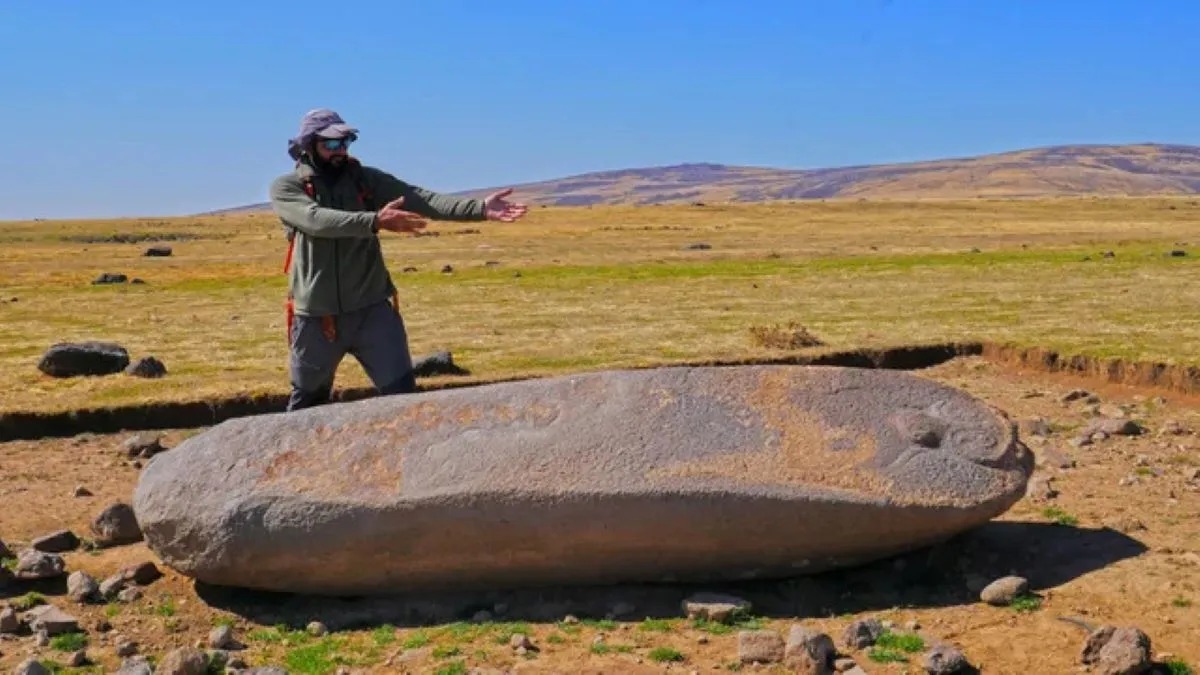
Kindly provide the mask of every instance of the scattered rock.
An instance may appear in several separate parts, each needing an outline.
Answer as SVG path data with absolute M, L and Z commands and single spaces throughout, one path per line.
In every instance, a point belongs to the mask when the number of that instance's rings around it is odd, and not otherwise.
M 91 530 L 96 536 L 96 543 L 101 546 L 111 546 L 134 543 L 142 540 L 143 536 L 132 508 L 126 503 L 114 503 L 103 510 L 91 523 Z
M 1069 441 L 1070 445 L 1077 448 L 1086 447 L 1092 445 L 1094 441 L 1090 435 L 1081 435 L 1073 438 Z
M 1050 436 L 1052 432 L 1051 426 L 1047 420 L 1039 417 L 1022 421 L 1020 428 L 1022 435 L 1046 437 Z
M 126 584 L 122 575 L 118 573 L 103 580 L 99 586 L 99 591 L 102 598 L 106 600 L 111 600 L 116 598 L 120 591 L 124 589 Z
M 1174 249 L 1169 252 L 1169 257 L 1186 257 L 1187 254 L 1185 250 L 1178 249 Z
M 70 574 L 67 581 L 68 596 L 75 602 L 82 604 L 100 599 L 100 589 L 98 584 L 95 579 L 85 572 L 77 570 Z
M 1060 469 L 1067 469 L 1074 468 L 1076 464 L 1075 460 L 1062 451 L 1051 447 L 1047 447 L 1038 454 L 1039 466 Z
M 881 635 L 885 632 L 882 624 L 878 619 L 869 618 L 854 621 L 844 630 L 842 643 L 847 647 L 853 649 L 862 649 L 874 645 Z
M 1149 637 L 1137 627 L 1101 626 L 1089 635 L 1082 650 L 1081 658 L 1082 664 L 1095 666 L 1099 675 L 1137 675 L 1147 672 L 1151 665 L 1151 642 Z
M 78 485 L 72 493 L 74 497 L 78 498 L 94 496 L 92 492 L 86 487 L 82 485 Z
M 923 658 L 922 666 L 928 675 L 963 675 L 974 672 L 973 667 L 959 648 L 946 642 L 934 646 Z
M 117 594 L 117 600 L 122 603 L 126 603 L 126 604 L 135 602 L 143 597 L 143 593 L 140 588 L 133 586 L 129 586 L 121 589 Z
M 208 637 L 208 645 L 214 649 L 223 650 L 232 650 L 239 646 L 235 639 L 232 627 L 223 625 L 215 628 L 211 631 Z
M 123 580 L 143 586 L 148 585 L 161 578 L 163 574 L 153 562 L 148 561 L 127 566 L 119 572 Z
M 407 273 L 417 272 L 419 268 L 412 266 L 407 266 L 403 268 L 402 272 Z
M 80 343 L 59 343 L 51 346 L 38 363 L 38 369 L 45 374 L 55 377 L 95 376 L 121 373 L 129 364 L 129 353 L 121 346 L 113 343 L 89 341 Z
M 696 619 L 707 620 L 719 623 L 725 623 L 729 622 L 739 615 L 749 613 L 752 606 L 750 602 L 734 596 L 714 593 L 699 593 L 689 597 L 682 602 L 682 609 L 688 619 Z
M 441 272 L 444 274 L 449 274 L 453 272 L 453 268 L 451 265 L 447 264 L 441 268 Z
M 116 655 L 121 658 L 130 657 L 137 654 L 138 648 L 137 643 L 129 640 L 118 640 L 115 651 Z
M 62 576 L 65 572 L 65 562 L 60 555 L 53 553 L 46 553 L 32 549 L 25 549 L 19 554 L 14 572 L 16 578 L 24 580 L 52 579 Z
M 8 607 L 4 607 L 0 609 L 0 634 L 14 634 L 20 631 L 22 624 L 15 609 Z
M 115 675 L 154 675 L 154 669 L 146 658 L 142 656 L 135 656 L 131 653 L 123 656 L 130 657 L 123 660 L 119 669 Z
M 173 251 L 170 246 L 151 246 L 145 250 L 143 255 L 147 257 L 167 257 L 172 255 Z
M 37 538 L 32 541 L 30 545 L 35 550 L 47 553 L 61 553 L 71 551 L 77 548 L 80 544 L 80 540 L 74 533 L 69 530 L 60 530 Z
M 1122 435 L 1127 436 L 1133 436 L 1140 435 L 1145 430 L 1136 422 L 1129 419 L 1115 419 L 1107 418 L 1093 423 L 1084 431 L 1084 435 L 1093 436 L 1097 434 L 1104 434 L 1107 436 Z
M 1161 426 L 1157 433 L 1158 436 L 1176 436 L 1188 434 L 1188 429 L 1179 422 L 1175 420 L 1168 420 Z
M 451 352 L 442 350 L 415 360 L 413 364 L 414 372 L 417 377 L 429 377 L 437 375 L 457 375 L 470 374 L 466 370 L 454 364 Z
M 163 362 L 153 356 L 147 356 L 141 358 L 127 366 L 124 371 L 126 375 L 145 378 L 159 378 L 167 375 L 167 370 Z
M 709 250 L 713 247 L 710 244 L 701 242 L 689 244 L 684 247 L 685 250 Z
M 172 651 L 165 655 L 155 669 L 155 675 L 206 675 L 208 664 L 207 656 L 204 652 L 192 647 L 184 647 Z
M 92 281 L 92 285 L 118 284 L 125 283 L 128 281 L 127 275 L 120 273 L 102 273 Z
M 34 643 L 35 647 L 44 647 L 48 645 L 50 641 L 50 635 L 44 630 L 37 630 L 34 635 Z
M 1035 501 L 1046 501 L 1054 499 L 1060 494 L 1052 485 L 1053 478 L 1048 476 L 1035 476 L 1029 481 L 1026 494 L 1031 499 Z
M 537 648 L 532 641 L 527 635 L 518 633 L 511 636 L 510 641 L 510 645 L 514 650 L 537 651 Z
M 786 646 L 784 662 L 794 672 L 809 675 L 826 675 L 832 673 L 834 661 L 837 654 L 836 647 L 831 637 L 824 633 L 798 625 L 793 625 L 790 630 Z
M 1125 419 L 1128 417 L 1128 413 L 1123 407 L 1110 403 L 1100 405 L 1097 409 L 1097 413 L 1101 416 L 1112 419 Z
M 983 602 L 995 606 L 1008 606 L 1018 597 L 1028 591 L 1028 581 L 1024 578 L 1016 576 L 1008 576 L 995 580 L 981 591 L 980 597 Z
M 841 657 L 843 658 L 836 658 L 834 662 L 834 670 L 839 673 L 845 673 L 857 667 L 857 664 L 853 658 Z
M 79 668 L 88 664 L 89 660 L 85 651 L 86 650 L 77 650 L 68 658 L 67 665 L 73 668 Z
M 30 658 L 20 663 L 13 671 L 14 675 L 50 675 L 50 671 L 36 659 Z
M 78 620 L 74 617 L 51 605 L 42 605 L 25 612 L 25 619 L 32 631 L 42 631 L 51 636 L 80 631 Z
M 328 628 L 322 623 L 318 621 L 313 621 L 308 624 L 306 630 L 311 636 L 318 637 L 322 637 L 328 633 Z
M 1068 403 L 1083 399 L 1087 399 L 1093 396 L 1090 392 L 1082 389 L 1075 389 L 1063 395 L 1060 400 L 1063 403 Z
M 738 632 L 738 658 L 741 663 L 775 663 L 783 660 L 786 646 L 783 637 L 773 630 L 744 630 Z

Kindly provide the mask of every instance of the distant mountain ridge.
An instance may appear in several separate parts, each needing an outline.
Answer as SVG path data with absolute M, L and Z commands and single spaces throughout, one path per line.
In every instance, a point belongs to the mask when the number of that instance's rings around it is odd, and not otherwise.
M 593 172 L 555 179 L 511 186 L 526 203 L 567 206 L 739 201 L 744 202 L 845 198 L 961 198 L 994 197 L 1023 198 L 1055 196 L 1138 196 L 1200 193 L 1200 146 L 1146 143 L 1123 145 L 1064 145 L 969 157 L 914 162 L 801 170 L 699 163 Z M 268 208 L 266 204 L 257 204 L 213 213 L 256 211 Z M 479 196 L 498 189 L 492 186 L 454 194 Z

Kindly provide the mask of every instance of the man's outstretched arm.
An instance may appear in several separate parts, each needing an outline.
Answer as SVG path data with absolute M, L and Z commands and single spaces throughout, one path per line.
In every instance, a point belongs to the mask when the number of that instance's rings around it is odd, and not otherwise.
M 373 212 L 353 212 L 321 207 L 317 202 L 307 195 L 298 180 L 290 176 L 283 176 L 273 182 L 270 189 L 270 198 L 272 209 L 285 224 L 313 237 L 324 238 L 362 238 L 374 236 L 377 226 L 377 214 Z

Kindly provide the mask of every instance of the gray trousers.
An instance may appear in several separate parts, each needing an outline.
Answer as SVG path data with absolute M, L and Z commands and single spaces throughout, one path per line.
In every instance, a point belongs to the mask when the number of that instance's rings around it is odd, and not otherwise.
M 296 315 L 291 328 L 289 366 L 291 382 L 291 393 L 287 407 L 288 411 L 329 403 L 336 371 L 345 355 L 350 354 L 359 362 L 379 393 L 383 395 L 414 392 L 416 388 L 412 362 L 403 321 L 390 302 L 384 301 L 358 311 L 332 316 L 330 326 L 320 317 Z M 327 326 L 334 330 L 333 340 L 326 335 Z

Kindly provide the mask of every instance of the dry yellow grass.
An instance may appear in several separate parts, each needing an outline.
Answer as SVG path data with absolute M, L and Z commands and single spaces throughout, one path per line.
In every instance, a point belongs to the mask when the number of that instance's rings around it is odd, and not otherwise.
M 439 236 L 385 238 L 385 251 L 400 293 L 415 355 L 445 348 L 477 378 L 548 374 L 579 370 L 782 353 L 765 348 L 751 336 L 751 327 L 800 323 L 832 349 L 956 340 L 1007 341 L 1093 355 L 1200 364 L 1199 269 L 1188 241 L 1200 223 L 1200 202 L 1184 198 L 793 203 L 734 205 L 536 209 L 520 224 L 436 223 Z M 242 393 L 283 392 L 287 389 L 282 231 L 272 215 L 110 221 L 0 223 L 0 411 L 63 410 L 155 400 L 188 400 Z M 161 381 L 119 376 L 55 380 L 35 368 L 40 355 L 55 341 L 111 340 L 127 346 L 133 358 L 157 355 L 170 371 Z M 119 233 L 197 236 L 172 242 L 172 258 L 142 257 L 148 243 L 91 243 L 80 240 Z M 104 271 L 145 279 L 146 285 L 90 285 Z M 367 385 L 359 366 L 349 359 L 339 373 L 339 385 Z M 1187 249 L 1186 257 L 1167 256 L 1172 249 Z

